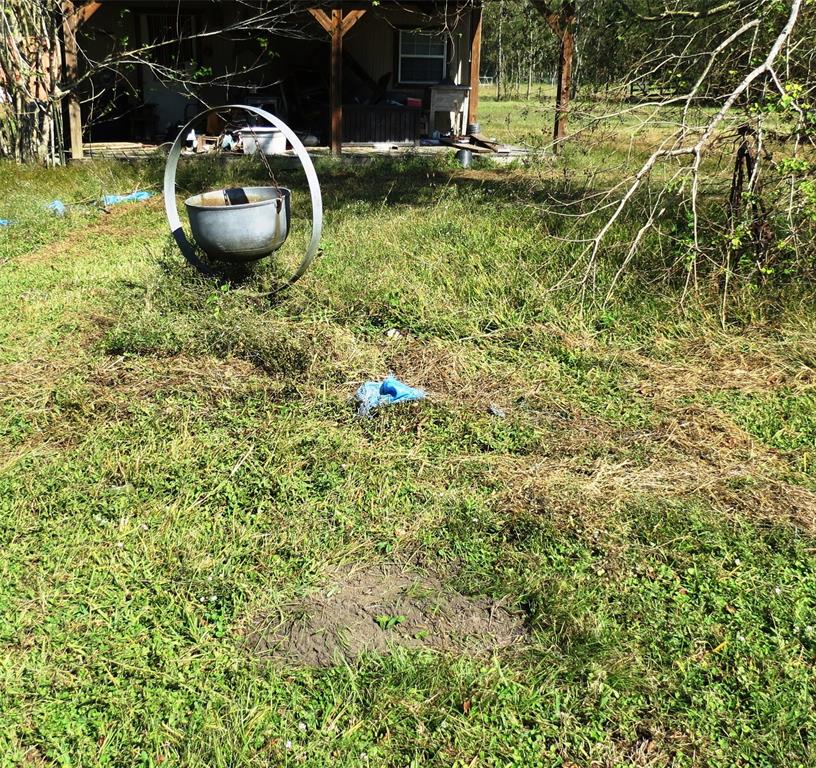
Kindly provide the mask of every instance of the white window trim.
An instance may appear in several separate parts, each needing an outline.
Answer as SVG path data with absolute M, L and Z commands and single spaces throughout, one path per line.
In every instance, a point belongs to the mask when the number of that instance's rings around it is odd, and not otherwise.
M 409 85 L 432 85 L 439 81 L 417 80 L 404 80 L 402 76 L 402 69 L 403 57 L 410 58 L 422 58 L 438 60 L 442 59 L 442 80 L 447 75 L 448 52 L 448 37 L 442 30 L 430 29 L 408 29 L 406 30 L 399 30 L 398 47 L 398 83 Z M 404 33 L 426 33 L 430 35 L 437 33 L 442 36 L 444 48 L 442 55 L 413 54 L 403 54 L 402 50 Z

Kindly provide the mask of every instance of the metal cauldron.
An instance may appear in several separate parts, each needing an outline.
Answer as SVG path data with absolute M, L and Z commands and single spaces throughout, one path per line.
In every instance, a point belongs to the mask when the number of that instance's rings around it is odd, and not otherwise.
M 286 242 L 291 220 L 291 194 L 288 188 L 272 186 L 268 187 L 241 187 L 200 193 L 185 200 L 192 236 L 195 242 L 208 257 L 221 261 L 249 262 L 262 258 L 279 249 Z M 181 129 L 170 150 L 165 168 L 164 183 L 165 210 L 172 235 L 188 262 L 204 272 L 213 272 L 212 268 L 198 257 L 183 228 L 176 203 L 176 171 L 184 139 L 194 125 L 209 114 L 227 110 L 242 110 L 264 118 L 282 133 L 291 145 L 303 168 L 309 185 L 312 212 L 311 237 L 302 261 L 289 280 L 290 284 L 299 279 L 311 263 L 317 253 L 322 230 L 322 200 L 319 183 L 312 161 L 298 137 L 282 120 L 257 107 L 245 105 L 226 105 L 205 110 Z
M 262 258 L 279 249 L 287 238 L 291 217 L 291 193 L 289 189 L 270 187 L 244 187 L 235 189 L 219 190 L 197 194 L 184 201 L 194 241 L 212 258 L 240 262 L 253 261 Z

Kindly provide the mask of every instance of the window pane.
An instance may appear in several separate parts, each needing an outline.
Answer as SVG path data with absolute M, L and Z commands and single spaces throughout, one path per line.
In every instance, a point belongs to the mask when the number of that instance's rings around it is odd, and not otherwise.
M 429 55 L 445 56 L 445 39 L 440 35 L 435 36 L 429 36 L 428 41 Z
M 403 82 L 437 83 L 443 79 L 444 75 L 444 59 L 440 58 L 426 58 L 404 57 L 402 59 L 401 78 Z
M 445 52 L 445 39 L 443 33 L 432 32 L 403 31 L 401 34 L 401 55 L 444 56 Z

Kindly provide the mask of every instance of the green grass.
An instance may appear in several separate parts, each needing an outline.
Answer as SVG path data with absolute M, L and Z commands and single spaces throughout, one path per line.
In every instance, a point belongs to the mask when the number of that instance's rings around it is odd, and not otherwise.
M 500 140 L 534 146 L 544 146 L 552 139 L 552 123 L 554 116 L 555 95 L 554 88 L 549 85 L 536 84 L 533 88 L 531 101 L 521 96 L 497 100 L 494 87 L 483 87 L 479 103 L 479 122 L 482 134 L 488 137 L 494 137 Z
M 398 166 L 320 166 L 327 214 L 323 256 L 298 286 L 275 303 L 256 295 L 275 278 L 268 264 L 245 283 L 220 285 L 192 273 L 168 244 L 160 202 L 52 217 L 41 206 L 56 195 L 73 200 L 157 184 L 160 168 L 96 164 L 52 172 L 0 166 L 3 186 L 25 189 L 0 215 L 16 220 L 0 239 L 0 765 L 121 766 L 575 766 L 813 766 L 816 557 L 813 536 L 813 312 L 753 307 L 763 324 L 722 329 L 703 304 L 678 310 L 679 287 L 632 279 L 606 308 L 583 307 L 572 290 L 553 288 L 575 254 L 557 244 L 559 222 L 522 203 L 554 189 L 562 168 L 458 170 L 444 162 L 409 160 Z M 340 563 L 400 562 L 432 571 L 463 593 L 498 598 L 523 617 L 530 634 L 523 646 L 481 657 L 405 650 L 324 671 L 258 663 L 240 641 L 250 618 L 300 597 Z M 393 407 L 367 422 L 356 419 L 349 398 L 360 381 L 392 372 L 432 393 L 428 402 Z M 241 164 L 224 170 L 202 163 L 181 178 L 185 189 L 255 172 Z M 305 242 L 306 199 L 296 175 L 295 222 L 287 259 Z M 505 419 L 489 415 L 490 403 L 505 409 Z

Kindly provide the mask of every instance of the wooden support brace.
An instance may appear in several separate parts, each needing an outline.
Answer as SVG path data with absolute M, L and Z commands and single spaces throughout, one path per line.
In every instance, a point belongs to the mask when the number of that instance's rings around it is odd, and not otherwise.
M 560 38 L 561 36 L 561 27 L 558 12 L 552 10 L 549 2 L 545 2 L 542 0 L 532 0 L 532 4 L 544 18 L 548 25 L 556 36 Z
M 343 36 L 347 33 L 366 12 L 364 9 L 347 11 L 342 18 L 341 31 Z M 333 26 L 332 18 L 320 8 L 309 8 L 308 11 L 327 33 L 332 34 Z
M 342 19 L 342 35 L 344 36 L 357 22 L 366 12 L 365 10 L 353 10 L 347 12 Z
M 332 20 L 321 8 L 309 8 L 308 11 L 328 34 L 332 34 Z
M 97 1 L 87 3 L 76 10 L 76 13 L 78 21 L 78 26 L 84 23 L 101 7 L 102 3 Z
M 342 76 L 343 50 L 342 41 L 344 36 L 357 22 L 366 13 L 365 9 L 358 9 L 349 11 L 344 15 L 342 9 L 338 8 L 332 9 L 330 16 L 320 8 L 308 8 L 309 12 L 313 17 L 331 37 L 330 107 L 330 120 L 331 124 L 330 141 L 332 155 L 339 155 L 342 150 Z

